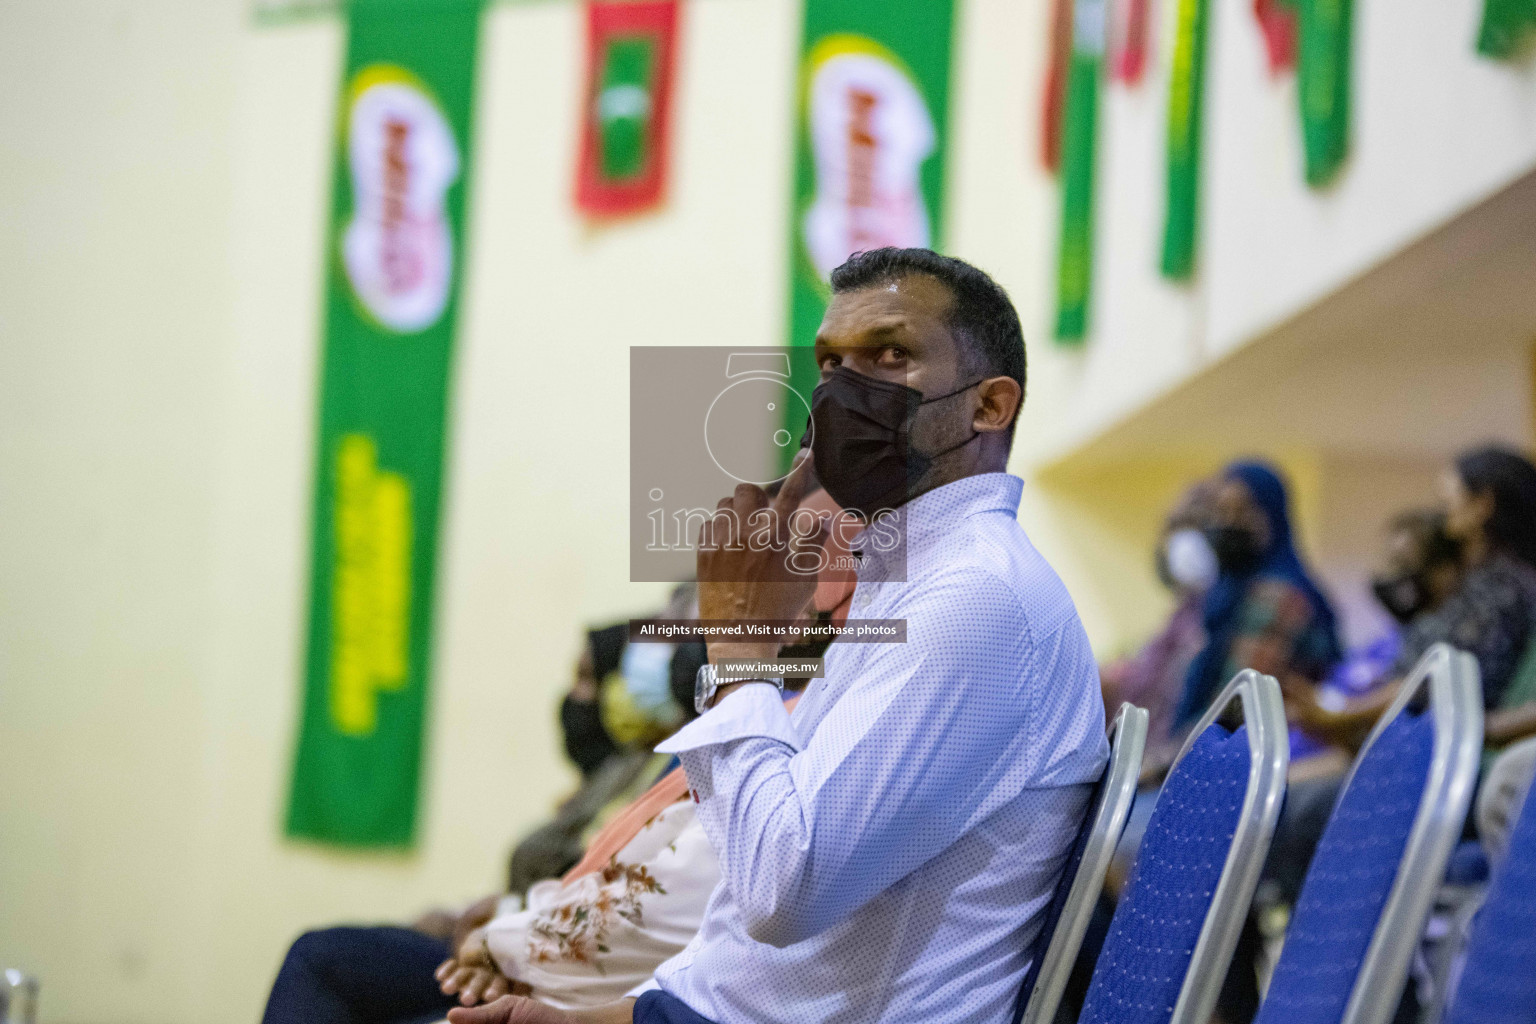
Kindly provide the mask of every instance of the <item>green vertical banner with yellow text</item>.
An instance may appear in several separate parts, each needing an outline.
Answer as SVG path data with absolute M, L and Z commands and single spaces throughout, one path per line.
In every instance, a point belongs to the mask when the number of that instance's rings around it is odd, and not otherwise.
M 792 210 L 789 343 L 800 347 L 812 344 L 828 301 L 830 272 L 853 253 L 887 246 L 936 248 L 941 236 L 946 130 L 954 14 L 953 0 L 893 3 L 888 0 L 805 0 L 796 124 L 796 201 Z M 814 361 L 795 359 L 792 385 L 807 398 L 816 383 Z
M 316 454 L 303 709 L 287 817 L 289 835 L 351 846 L 405 847 L 414 841 L 426 706 L 450 363 L 463 267 L 464 206 L 480 9 L 478 0 L 351 0 L 327 245 L 327 290 Z
M 1161 266 L 1162 275 L 1179 280 L 1189 279 L 1194 273 L 1197 249 L 1206 28 L 1209 0 L 1175 0 L 1175 30 L 1167 115 L 1167 194 Z
M 1086 335 L 1093 266 L 1094 198 L 1097 151 L 1099 87 L 1105 53 L 1106 0 L 1074 0 L 1071 60 L 1069 66 L 1061 151 L 1061 213 L 1058 267 L 1056 337 L 1064 343 L 1080 343 Z

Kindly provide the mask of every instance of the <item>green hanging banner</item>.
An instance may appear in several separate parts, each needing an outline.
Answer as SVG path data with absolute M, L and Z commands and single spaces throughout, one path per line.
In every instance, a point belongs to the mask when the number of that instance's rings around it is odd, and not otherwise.
M 1476 46 L 1478 53 L 1498 59 L 1509 59 L 1518 56 L 1536 37 L 1536 0 L 1485 0 Z
M 1073 43 L 1069 69 L 1063 133 L 1060 241 L 1058 253 L 1058 274 L 1056 336 L 1062 342 L 1081 342 L 1086 335 L 1092 276 L 1094 196 L 1099 82 L 1104 61 L 1106 13 L 1105 0 L 1074 0 Z
M 1350 94 L 1353 0 L 1295 0 L 1300 15 L 1297 72 L 1297 87 L 1305 155 L 1305 179 L 1310 186 L 1319 187 L 1331 181 L 1343 163 L 1348 151 L 1350 119 Z
M 940 236 L 954 0 L 894 4 L 886 0 L 805 0 L 800 65 L 800 87 L 796 131 L 796 201 L 792 211 L 789 344 L 811 346 L 827 305 L 829 273 L 852 253 L 886 246 L 933 247 Z M 812 360 L 793 359 L 792 385 L 807 397 L 817 381 Z
M 414 838 L 426 706 L 447 394 L 463 262 L 463 213 L 480 8 L 477 0 L 352 0 L 327 241 L 327 297 L 314 485 L 307 647 L 302 717 L 286 824 L 288 835 L 353 846 L 408 847 Z
M 1176 30 L 1170 79 L 1167 125 L 1167 205 L 1161 264 L 1163 276 L 1185 281 L 1194 274 L 1198 231 L 1199 184 L 1206 35 L 1209 0 L 1176 0 Z

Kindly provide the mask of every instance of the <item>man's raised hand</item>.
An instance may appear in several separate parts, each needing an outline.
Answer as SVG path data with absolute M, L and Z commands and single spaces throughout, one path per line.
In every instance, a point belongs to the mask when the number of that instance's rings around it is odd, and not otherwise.
M 714 518 L 702 528 L 697 560 L 701 620 L 793 620 L 800 616 L 815 590 L 822 548 L 830 534 L 826 519 L 798 509 L 810 480 L 811 460 L 809 452 L 803 454 L 772 500 L 762 488 L 746 483 L 738 485 L 733 495 L 719 501 Z M 720 645 L 724 647 L 753 649 L 727 652 L 744 656 L 774 656 L 779 645 L 775 642 L 768 651 L 762 644 Z

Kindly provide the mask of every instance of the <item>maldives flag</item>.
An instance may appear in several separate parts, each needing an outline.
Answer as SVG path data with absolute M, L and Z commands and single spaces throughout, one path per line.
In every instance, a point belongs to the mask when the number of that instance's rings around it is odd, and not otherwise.
M 670 125 L 670 105 L 675 66 L 678 0 L 629 0 L 625 2 L 593 2 L 588 4 L 587 76 L 576 197 L 577 208 L 592 216 L 607 217 L 638 213 L 659 204 L 665 192 Z

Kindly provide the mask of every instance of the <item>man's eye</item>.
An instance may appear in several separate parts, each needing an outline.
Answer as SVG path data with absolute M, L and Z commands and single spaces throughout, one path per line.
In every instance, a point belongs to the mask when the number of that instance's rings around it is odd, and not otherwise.
M 840 364 L 840 360 L 835 356 L 825 356 L 819 364 L 819 369 L 824 374 L 831 374 Z
M 882 363 L 898 363 L 904 361 L 907 357 L 907 351 L 897 346 L 887 346 L 881 349 L 878 360 Z

